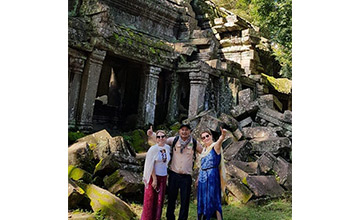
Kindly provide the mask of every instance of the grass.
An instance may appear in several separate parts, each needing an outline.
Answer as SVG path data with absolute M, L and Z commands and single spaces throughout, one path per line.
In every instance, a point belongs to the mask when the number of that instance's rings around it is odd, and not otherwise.
M 223 219 L 226 220 L 291 220 L 292 210 L 291 198 L 285 198 L 281 199 L 277 199 L 268 201 L 260 205 L 254 203 L 250 203 L 245 205 L 241 204 L 224 205 L 222 206 L 223 212 Z M 188 220 L 197 220 L 197 207 L 193 200 L 190 204 Z M 138 219 L 140 219 L 142 210 L 142 205 L 140 204 L 132 203 L 131 206 L 132 210 L 136 213 Z M 166 204 L 164 204 L 162 216 L 162 220 L 166 219 L 165 215 L 166 213 Z M 179 207 L 178 205 L 175 212 L 175 216 L 177 217 L 179 212 Z

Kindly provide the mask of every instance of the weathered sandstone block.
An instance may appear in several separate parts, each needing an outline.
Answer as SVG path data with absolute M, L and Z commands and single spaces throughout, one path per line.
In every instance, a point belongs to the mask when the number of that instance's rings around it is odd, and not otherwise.
M 261 196 L 265 196 L 276 197 L 280 196 L 284 193 L 284 189 L 277 183 L 274 176 L 248 176 L 247 178 L 246 176 L 246 180 L 245 184 L 251 189 L 255 196 L 259 197 Z

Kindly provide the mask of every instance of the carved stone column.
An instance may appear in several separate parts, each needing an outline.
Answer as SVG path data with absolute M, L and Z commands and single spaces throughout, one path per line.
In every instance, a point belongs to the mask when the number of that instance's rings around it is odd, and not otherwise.
M 138 127 L 142 127 L 146 126 L 150 124 L 154 124 L 156 103 L 157 89 L 159 74 L 161 72 L 161 68 L 153 66 L 150 66 L 148 71 L 145 72 L 145 77 L 143 87 L 144 85 L 143 90 L 140 94 L 142 97 L 139 98 L 138 122 Z
M 92 123 L 93 113 L 97 91 L 98 84 L 101 72 L 102 66 L 104 60 L 106 55 L 106 51 L 95 49 L 90 55 L 86 64 L 84 74 L 82 78 L 81 93 L 79 104 L 80 116 L 79 128 L 82 130 L 92 130 Z
M 69 50 L 70 54 L 69 59 L 69 70 L 70 72 L 73 77 L 70 81 L 70 77 L 69 76 L 68 101 L 68 123 L 69 127 L 75 127 L 76 123 L 77 106 L 78 104 L 80 89 L 81 83 L 81 79 L 83 72 L 85 64 L 86 57 L 75 51 L 70 52 Z
M 189 73 L 190 85 L 190 90 L 189 107 L 188 118 L 190 118 L 197 115 L 200 111 L 204 110 L 204 101 L 205 93 L 207 82 L 209 78 L 209 74 L 201 71 L 197 72 L 191 72 Z

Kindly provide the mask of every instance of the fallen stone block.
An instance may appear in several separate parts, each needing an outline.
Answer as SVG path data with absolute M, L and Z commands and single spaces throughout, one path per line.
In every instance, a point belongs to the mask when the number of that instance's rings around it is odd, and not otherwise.
M 244 119 L 239 122 L 239 127 L 243 128 L 244 127 L 251 125 L 253 121 L 251 117 L 248 117 Z
M 276 137 L 278 136 L 275 129 L 274 129 L 270 127 L 245 127 L 247 128 L 243 128 L 242 130 L 244 137 L 248 139 L 259 138 L 263 138 Z
M 216 118 L 216 113 L 214 109 L 212 109 L 205 111 L 201 112 L 197 115 L 186 119 L 181 122 L 184 124 L 190 124 L 192 128 L 196 127 L 201 120 L 201 118 L 207 115 L 211 116 L 215 118 Z
M 244 106 L 240 105 L 238 105 L 234 107 L 230 111 L 231 115 L 236 119 L 240 121 L 241 120 L 245 119 L 246 118 L 250 116 L 248 115 L 255 114 L 258 110 L 259 109 L 258 102 L 256 101 L 254 101 Z
M 109 176 L 104 177 L 103 181 L 106 188 L 109 191 L 114 194 L 120 193 L 131 194 L 140 193 L 144 185 L 142 181 L 142 177 L 139 173 L 127 171 L 128 170 L 116 170 L 114 173 Z
M 76 180 L 81 180 L 85 182 L 86 183 L 90 183 L 92 179 L 92 175 L 88 172 L 82 169 L 76 167 L 72 165 L 69 165 L 68 168 L 68 177 L 72 179 L 78 181 Z
M 93 155 L 90 149 L 88 144 L 85 142 L 78 142 L 71 145 L 68 149 L 68 165 L 72 165 L 83 169 L 89 172 L 91 172 L 94 167 L 92 163 Z
M 292 190 L 292 164 L 287 162 L 286 160 L 281 157 L 278 157 L 273 166 L 273 169 L 275 173 L 278 178 L 278 182 L 287 189 L 290 190 Z
M 253 194 L 240 180 L 236 179 L 228 179 L 226 187 L 228 191 L 229 192 L 228 197 L 231 197 L 228 199 L 228 203 L 231 204 L 233 200 L 238 201 L 239 201 L 244 204 L 248 202 L 249 200 L 253 195 Z
M 237 142 L 237 140 L 234 135 L 230 132 L 227 132 L 227 133 L 224 140 L 222 144 L 222 147 L 224 150 L 229 147 L 232 143 Z
M 220 133 L 220 126 L 223 126 L 223 122 L 218 119 L 214 117 L 209 115 L 206 115 L 202 117 L 200 121 L 197 125 L 193 130 L 191 134 L 194 137 L 198 140 L 202 140 L 201 139 L 200 135 L 202 131 L 207 130 L 214 131 L 212 132 Z
M 110 146 L 109 143 L 109 139 L 105 139 L 107 140 L 98 140 L 98 142 L 92 147 L 93 151 L 94 158 L 97 160 L 99 160 L 103 159 L 111 154 Z
M 244 171 L 235 165 L 230 161 L 231 162 L 229 162 L 225 164 L 226 168 L 226 170 L 227 174 L 231 176 L 240 180 L 242 180 L 248 176 L 249 174 Z
M 255 196 L 259 197 L 263 196 L 276 197 L 280 196 L 285 192 L 283 188 L 278 184 L 274 176 L 248 176 L 245 181 L 242 182 L 249 187 L 254 194 Z
M 78 186 L 75 182 L 70 179 L 68 181 L 68 208 L 70 209 L 74 209 L 78 207 L 78 205 L 85 196 L 85 193 L 83 189 Z
M 101 139 L 101 141 L 105 141 L 111 138 L 112 138 L 110 134 L 104 129 L 100 131 L 86 136 L 81 138 L 76 141 L 79 142 L 86 142 L 90 145 L 91 144 L 97 144 Z
M 247 89 L 245 89 L 238 92 L 239 101 L 239 105 L 245 106 L 247 105 L 254 100 L 254 95 L 251 89 L 249 88 Z
M 110 138 L 109 141 L 110 151 L 111 153 L 116 152 L 120 154 L 123 154 L 127 156 L 136 156 L 136 153 L 134 149 L 130 146 L 127 143 L 122 136 L 115 136 L 117 137 Z
M 84 190 L 87 197 L 91 200 L 90 204 L 94 212 L 100 212 L 104 214 L 108 218 L 112 220 L 122 220 L 131 219 L 136 216 L 134 212 L 131 209 L 129 205 L 113 194 L 108 191 L 97 186 L 92 184 L 80 184 L 79 182 L 79 186 Z
M 247 173 L 250 174 L 258 174 L 258 163 L 256 162 L 245 162 L 236 160 L 232 160 L 231 163 L 235 166 Z
M 288 120 L 289 116 L 286 117 L 282 114 L 274 110 L 267 108 L 260 108 L 259 111 L 257 111 L 256 117 L 258 118 L 257 121 L 260 121 L 260 125 L 261 123 L 261 119 L 269 122 L 274 124 L 275 125 L 285 128 L 285 129 L 290 131 L 292 130 L 291 121 Z M 286 114 L 289 115 L 289 113 Z
M 234 130 L 238 129 L 238 121 L 232 117 L 224 113 L 222 113 L 219 118 L 230 130 L 231 131 L 236 131 Z
M 292 112 L 288 110 L 285 110 L 283 114 L 283 119 L 285 122 L 292 123 Z
M 110 175 L 119 169 L 125 170 L 129 170 L 135 172 L 141 172 L 143 169 L 135 158 L 131 156 L 125 157 L 124 155 L 120 155 L 115 153 L 112 153 L 107 157 L 99 161 L 99 162 L 96 166 L 94 172 L 93 171 L 94 176 L 99 176 L 103 177 L 106 175 Z
M 291 142 L 289 138 L 285 137 L 272 137 L 264 139 L 262 138 L 256 139 L 256 138 L 249 141 L 251 143 L 252 147 L 252 151 L 253 153 L 262 154 L 265 152 L 269 152 L 275 155 L 279 154 L 282 151 L 290 151 L 291 149 Z
M 247 140 L 243 140 L 243 141 L 234 142 L 226 148 L 224 150 L 224 156 L 225 160 L 229 161 L 233 160 L 237 160 L 246 161 L 252 149 L 252 147 Z
M 241 139 L 243 135 L 241 131 L 239 130 L 241 129 L 236 129 L 233 133 L 237 141 Z
M 274 165 L 275 162 L 276 164 L 277 159 L 274 155 L 268 152 L 266 152 L 261 155 L 261 156 L 257 161 L 257 162 L 259 166 L 260 171 L 265 174 L 269 172 L 269 171 L 273 169 Z
M 271 109 L 275 109 L 274 106 L 274 96 L 271 94 L 265 94 L 267 95 L 262 95 L 257 99 L 259 104 L 259 107 L 263 107 L 262 108 L 266 107 Z

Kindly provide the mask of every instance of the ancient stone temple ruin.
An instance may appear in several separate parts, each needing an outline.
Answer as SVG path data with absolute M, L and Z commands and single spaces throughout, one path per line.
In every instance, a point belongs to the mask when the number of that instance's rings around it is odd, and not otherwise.
M 121 129 L 132 129 L 153 124 L 171 123 L 196 116 L 201 112 L 212 109 L 218 114 L 223 113 L 229 114 L 232 109 L 239 104 L 242 90 L 249 88 L 256 98 L 270 93 L 277 111 L 291 110 L 291 91 L 283 92 L 274 87 L 266 77 L 276 76 L 280 66 L 271 55 L 270 46 L 268 40 L 260 36 L 258 28 L 245 20 L 224 9 L 218 7 L 209 1 L 194 0 L 69 0 L 68 23 L 69 68 L 68 95 L 68 119 L 69 127 L 77 127 L 82 130 L 91 130 L 98 125 L 104 125 Z

